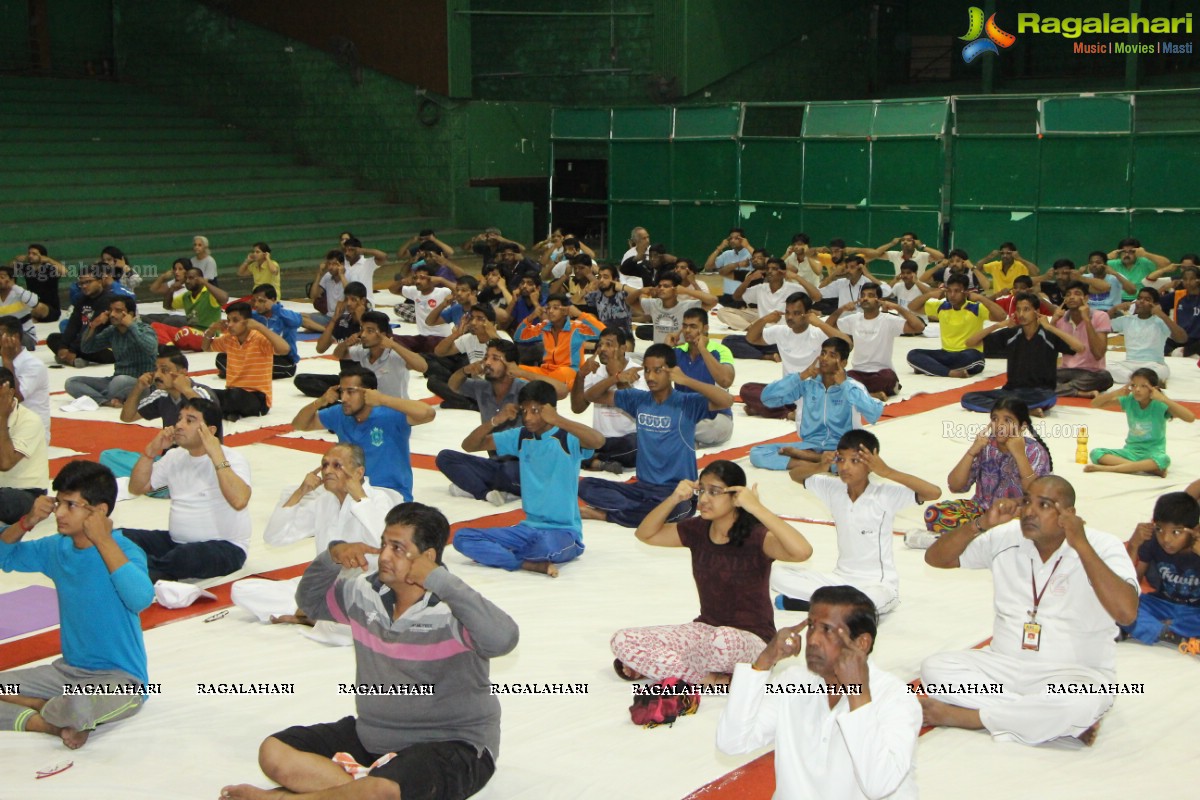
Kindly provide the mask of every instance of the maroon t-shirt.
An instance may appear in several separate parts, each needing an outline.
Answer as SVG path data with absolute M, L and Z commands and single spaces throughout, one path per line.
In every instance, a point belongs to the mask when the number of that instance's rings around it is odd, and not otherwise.
M 691 550 L 693 574 L 699 596 L 701 612 L 695 621 L 717 627 L 733 627 L 753 633 L 768 643 L 775 634 L 774 612 L 770 597 L 769 578 L 773 560 L 762 551 L 767 530 L 762 524 L 756 524 L 747 538 L 740 546 L 713 543 L 709 535 L 711 522 L 697 516 L 678 522 L 677 530 L 682 544 Z

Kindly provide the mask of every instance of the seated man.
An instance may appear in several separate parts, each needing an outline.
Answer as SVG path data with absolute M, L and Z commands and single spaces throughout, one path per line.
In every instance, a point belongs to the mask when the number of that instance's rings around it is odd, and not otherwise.
M 923 309 L 931 321 L 938 321 L 942 348 L 938 350 L 926 349 L 914 349 L 909 352 L 907 362 L 917 373 L 943 377 L 964 378 L 981 373 L 986 363 L 983 354 L 979 349 L 966 346 L 966 339 L 982 330 L 985 314 L 992 322 L 1000 322 L 1007 318 L 1005 311 L 983 295 L 974 292 L 968 293 L 966 278 L 961 275 L 952 275 L 946 280 L 944 288 L 931 289 L 910 303 L 909 309 L 920 314 Z M 927 308 L 927 301 L 944 298 L 940 303 Z
M 899 237 L 895 237 L 885 244 L 873 249 L 854 247 L 844 247 L 845 254 L 859 253 L 868 261 L 877 260 L 887 260 L 898 273 L 900 264 L 907 260 L 912 261 L 921 269 L 925 269 L 931 261 L 939 262 L 947 258 L 942 252 L 923 243 L 914 232 L 904 232 Z M 890 249 L 899 243 L 900 249 L 896 250 Z
M 180 298 L 187 326 L 201 333 L 221 321 L 222 306 L 230 301 L 229 295 L 215 283 L 215 278 L 211 280 L 205 277 L 203 269 L 193 265 L 185 270 L 184 285 L 185 289 Z
M 441 319 L 440 315 L 436 313 L 442 302 L 453 295 L 454 283 L 436 276 L 437 266 L 427 260 L 415 266 L 411 277 L 396 281 L 389 288 L 394 293 L 400 294 L 413 302 L 417 334 L 398 337 L 398 341 L 413 352 L 425 354 L 432 353 L 438 342 L 451 333 L 452 323 L 445 321 L 431 324 L 430 319 Z
M 930 291 L 930 287 L 918 280 L 918 267 L 914 261 L 903 261 L 900 265 L 898 276 L 888 283 L 892 292 L 892 299 L 900 306 L 911 310 L 911 303 L 925 293 Z M 926 320 L 924 308 L 914 311 L 921 319 Z
M 1124 335 L 1126 356 L 1124 360 L 1109 362 L 1109 371 L 1116 385 L 1123 385 L 1129 383 L 1134 372 L 1141 368 L 1151 369 L 1159 376 L 1160 388 L 1165 387 L 1171 372 L 1164 359 L 1168 340 L 1178 346 L 1187 343 L 1187 332 L 1165 314 L 1161 306 L 1159 291 L 1149 287 L 1141 287 L 1133 304 L 1123 303 L 1114 307 L 1114 311 L 1127 312 L 1132 304 L 1132 313 L 1124 313 L 1111 321 L 1113 333 Z
M 518 347 L 512 342 L 498 337 L 488 341 L 484 358 L 455 372 L 447 383 L 449 389 L 460 394 L 478 408 L 481 422 L 492 420 L 506 405 L 515 404 L 520 390 L 531 380 L 543 380 L 554 387 L 560 400 L 568 393 L 565 385 L 522 367 L 518 362 Z M 450 481 L 449 492 L 452 496 L 487 500 L 494 505 L 503 505 L 520 497 L 519 466 L 515 458 L 499 458 L 492 452 L 485 458 L 450 449 L 443 449 L 435 456 L 438 469 Z M 513 419 L 497 430 L 504 430 L 517 424 Z
M 576 312 L 565 295 L 551 295 L 547 299 L 544 311 L 539 304 L 518 326 L 514 338 L 518 343 L 541 340 L 544 347 L 544 359 L 541 365 L 528 367 L 530 371 L 552 378 L 570 388 L 575 380 L 585 342 L 597 340 L 602 328 L 598 321 L 589 314 Z M 577 319 L 571 319 L 572 312 L 578 314 Z
M 49 476 L 47 438 L 41 418 L 19 401 L 16 388 L 17 382 L 11 371 L 0 366 L 0 522 L 12 524 L 29 511 L 39 497 L 47 494 L 45 489 Z
M 961 399 L 962 408 L 989 414 L 999 397 L 1010 396 L 1021 399 L 1035 416 L 1056 405 L 1056 375 L 1059 355 L 1079 354 L 1086 348 L 1084 343 L 1054 325 L 1039 312 L 1039 298 L 1031 293 L 1017 295 L 1015 307 L 1016 318 L 1007 317 L 1000 323 L 971 335 L 964 344 L 968 348 L 978 347 L 988 336 L 996 349 L 1006 354 L 1008 367 L 1005 385 L 999 390 L 967 392 Z
M 339 343 L 332 355 L 345 365 L 355 364 L 375 374 L 379 390 L 385 394 L 409 400 L 409 379 L 411 370 L 422 374 L 428 367 L 428 362 L 424 357 L 407 348 L 401 341 L 402 337 L 393 337 L 389 319 L 386 313 L 379 311 L 369 311 L 362 314 L 360 331 Z
M 143 552 L 113 527 L 110 515 L 118 494 L 114 477 L 103 465 L 79 460 L 67 463 L 52 482 L 56 497 L 40 497 L 28 515 L 0 533 L 0 568 L 7 572 L 41 572 L 54 583 L 59 612 L 62 657 L 50 664 L 0 673 L 0 684 L 19 684 L 19 694 L 0 694 L 0 731 L 43 732 L 60 738 L 69 749 L 81 748 L 97 725 L 116 722 L 138 712 L 146 698 L 147 662 L 139 614 L 155 599 Z M 23 543 L 21 538 L 53 514 L 59 533 Z M 68 688 L 81 689 L 77 694 L 65 695 Z
M 33 351 L 36 347 L 38 339 L 34 324 L 34 320 L 44 320 L 49 314 L 49 308 L 46 303 L 40 301 L 34 292 L 15 284 L 15 266 L 0 264 L 0 317 L 12 316 L 22 325 L 22 346 L 29 351 Z
M 1092 309 L 1089 303 L 1089 289 L 1084 283 L 1072 283 L 1066 291 L 1063 308 L 1055 312 L 1052 319 L 1055 327 L 1085 344 L 1085 349 L 1079 353 L 1064 355 L 1061 364 L 1056 371 L 1056 395 L 1061 396 L 1077 396 L 1093 398 L 1112 387 L 1113 378 L 1106 368 L 1107 335 L 1112 329 L 1109 316 L 1104 311 Z
M 355 629 L 356 684 L 413 687 L 411 694 L 356 696 L 357 714 L 333 723 L 292 727 L 265 739 L 259 750 L 259 764 L 268 778 L 278 781 L 287 792 L 312 793 L 328 798 L 465 798 L 478 792 L 492 776 L 499 748 L 501 708 L 489 682 L 489 660 L 509 653 L 518 643 L 517 623 L 443 566 L 442 553 L 449 537 L 449 523 L 437 508 L 406 502 L 389 512 L 379 549 L 379 571 L 367 575 L 346 568 L 367 566 L 361 547 L 335 542 L 306 569 L 296 596 L 301 611 L 310 618 L 348 623 Z M 272 797 L 275 793 L 240 785 L 223 787 L 221 797 L 238 799 Z M 361 780 L 342 766 L 338 754 L 347 754 Z
M 89 354 L 86 360 L 82 357 L 82 339 L 92 320 L 102 315 L 108 308 L 112 295 L 106 292 L 102 281 L 103 265 L 85 265 L 80 271 L 77 282 L 81 290 L 80 300 L 75 303 L 62 333 L 52 333 L 47 337 L 46 345 L 55 355 L 55 362 L 63 366 L 84 367 L 91 363 L 113 363 L 114 358 L 111 351 L 97 350 Z
M 1063 258 L 1055 261 L 1052 270 L 1045 274 L 1031 277 L 1031 281 L 1040 291 L 1049 303 L 1057 307 L 1063 305 L 1066 291 L 1072 282 L 1082 282 L 1088 285 L 1091 291 L 1099 293 L 1106 292 L 1110 286 L 1103 279 L 1087 277 L 1084 271 L 1076 269 L 1075 264 L 1071 259 Z
M 328 317 L 315 346 L 316 352 L 323 355 L 333 348 L 344 343 L 361 332 L 362 317 L 372 310 L 366 287 L 357 281 L 343 287 L 343 295 Z M 299 373 L 293 377 L 293 384 L 304 396 L 319 397 L 331 386 L 336 386 L 338 381 L 337 373 Z M 390 338 L 390 319 L 383 313 L 384 329 Z M 342 366 L 346 365 L 343 357 Z
M 200 383 L 193 381 L 188 374 L 189 365 L 186 356 L 178 347 L 164 345 L 159 351 L 153 371 L 141 374 L 133 391 L 126 397 L 121 414 L 121 422 L 134 422 L 140 419 L 148 420 L 161 419 L 164 428 L 174 426 L 178 421 L 180 408 L 185 401 L 196 397 L 214 402 L 216 398 L 214 390 Z
M 480 425 L 463 441 L 463 448 L 469 452 L 485 450 L 503 457 L 518 457 L 525 520 L 515 526 L 496 528 L 461 528 L 456 532 L 453 543 L 456 550 L 479 563 L 512 571 L 521 569 L 558 577 L 557 565 L 573 560 L 583 553 L 582 528 L 577 494 L 581 461 L 591 458 L 593 451 L 604 444 L 604 436 L 582 423 L 560 417 L 555 407 L 558 398 L 553 387 L 542 381 L 533 381 L 521 389 L 517 405 L 506 405 L 495 418 Z M 518 417 L 522 426 L 493 433 L 496 427 Z
M 860 414 L 869 424 L 878 421 L 884 406 L 883 402 L 870 396 L 862 384 L 845 374 L 850 347 L 844 339 L 830 338 L 824 342 L 818 360 L 803 373 L 793 373 L 768 385 L 762 395 L 762 402 L 770 408 L 800 401 L 796 425 L 800 440 L 794 443 L 757 445 L 750 450 L 750 461 L 756 467 L 773 470 L 788 470 L 793 480 L 802 483 L 811 475 L 821 472 L 828 472 L 841 437 L 850 430 L 859 426 Z
M 754 308 L 722 308 L 717 313 L 718 318 L 732 329 L 740 331 L 746 330 L 756 320 L 775 312 L 783 313 L 791 295 L 797 292 L 805 293 L 813 303 L 821 299 L 821 291 L 812 283 L 801 277 L 788 273 L 782 259 L 772 257 L 767 259 L 765 271 L 756 270 L 748 274 L 734 294 L 735 299 L 743 301 Z M 723 341 L 735 357 L 771 360 L 777 351 L 773 346 L 760 347 L 751 345 L 743 335 L 727 335 Z
M 448 383 L 455 373 L 470 365 L 481 363 L 486 355 L 488 343 L 499 336 L 496 326 L 495 310 L 490 304 L 476 303 L 464 317 L 452 335 L 441 341 L 435 349 L 435 356 L 455 354 L 463 359 L 460 364 L 457 358 L 431 363 L 425 374 L 429 391 L 442 398 L 441 409 L 479 410 L 474 401 L 451 389 Z M 444 371 L 453 363 L 459 364 L 448 372 Z
M 1115 625 L 1133 625 L 1138 615 L 1137 575 L 1121 543 L 1112 535 L 1088 529 L 1076 513 L 1074 488 L 1060 476 L 1048 475 L 1032 482 L 1022 500 L 999 499 L 981 519 L 943 533 L 926 553 L 925 563 L 938 568 L 991 569 L 994 586 L 995 617 L 990 648 L 933 655 L 923 662 L 920 675 L 928 696 L 920 697 L 926 724 L 988 731 L 996 739 L 1033 745 L 1074 738 L 1088 746 L 1094 741 L 1102 715 L 1111 707 L 1115 696 L 1103 688 L 1115 681 Z M 964 694 L 959 686 L 1003 683 L 1003 694 Z
M 227 322 L 218 323 L 206 331 L 203 338 L 203 350 L 227 354 L 226 389 L 215 391 L 225 419 L 234 420 L 249 416 L 260 416 L 269 412 L 272 402 L 274 358 L 291 352 L 287 341 L 261 323 L 253 319 L 251 305 L 238 301 L 230 304 L 226 310 Z
M 777 348 L 777 359 L 781 362 L 783 376 L 803 372 L 813 365 L 825 341 L 830 338 L 841 338 L 850 343 L 849 336 L 823 320 L 813 308 L 811 297 L 802 292 L 795 292 L 788 297 L 785 313 L 774 312 L 755 321 L 747 331 L 747 341 L 756 346 L 772 345 Z M 769 408 L 762 403 L 761 396 L 767 384 L 752 382 L 743 384 L 739 392 L 747 415 L 779 419 L 788 418 L 795 407 Z
M 997 249 L 980 259 L 982 269 L 990 278 L 993 296 L 997 293 L 1014 289 L 1014 282 L 1017 277 L 1039 275 L 1040 271 L 1038 266 L 1020 255 L 1014 243 L 1005 241 Z
M 879 441 L 873 433 L 852 429 L 840 438 L 834 463 L 838 466 L 837 476 L 814 474 L 802 484 L 831 510 L 837 534 L 837 563 L 831 574 L 776 563 L 773 569 L 770 588 L 782 594 L 776 598 L 776 607 L 797 611 L 809 611 L 810 599 L 820 587 L 847 583 L 868 596 L 881 616 L 899 605 L 899 581 L 893 553 L 894 515 L 913 505 L 934 501 L 941 497 L 941 489 L 925 480 L 889 467 L 879 456 Z M 872 474 L 892 482 L 887 484 L 869 481 Z
M 65 390 L 72 397 L 89 396 L 99 405 L 120 408 L 136 386 L 139 376 L 153 370 L 158 350 L 157 335 L 152 327 L 138 317 L 136 301 L 122 295 L 114 295 L 107 309 L 92 320 L 82 338 L 82 350 L 86 358 L 96 351 L 110 351 L 114 358 L 115 374 L 109 377 L 71 377 L 66 381 Z
M 51 421 L 49 391 L 49 369 L 43 361 L 23 346 L 23 324 L 14 316 L 0 316 L 0 364 L 14 374 L 16 381 L 15 387 L 23 405 L 36 414 L 42 420 L 47 442 L 49 442 Z
M 860 298 L 862 290 L 869 285 L 878 286 L 882 296 L 888 297 L 891 293 L 890 285 L 876 283 L 871 275 L 866 271 L 864 258 L 859 255 L 851 255 L 846 257 L 842 264 L 835 266 L 821 283 L 821 294 L 827 297 L 836 297 L 838 307 L 857 302 Z
M 139 496 L 166 487 L 172 495 L 168 530 L 126 529 L 126 537 L 146 552 L 151 581 L 220 577 L 240 569 L 245 561 L 251 537 L 251 521 L 248 505 L 251 494 L 251 472 L 244 455 L 222 444 L 221 409 L 212 401 L 196 398 L 184 401 L 176 426 L 163 428 L 140 455 L 130 477 L 129 492 Z
M 1112 308 L 1121 303 L 1126 293 L 1131 297 L 1136 297 L 1138 287 L 1131 283 L 1121 272 L 1107 268 L 1107 254 L 1102 251 L 1094 251 L 1089 254 L 1088 266 L 1082 273 L 1088 277 L 1104 281 L 1107 288 L 1102 291 L 1092 291 L 1089 295 L 1089 304 L 1093 309 L 1111 313 Z
M 862 287 L 859 300 L 839 307 L 825 321 L 830 325 L 836 325 L 852 338 L 853 368 L 847 374 L 864 385 L 874 398 L 884 401 L 897 394 L 901 386 L 893 366 L 893 352 L 895 339 L 902 335 L 918 335 L 925 329 L 926 323 L 918 315 L 901 305 L 882 299 L 881 287 L 870 282 Z
M 728 754 L 746 754 L 773 743 L 777 798 L 917 798 L 915 759 L 922 714 L 916 696 L 904 682 L 867 661 L 877 637 L 877 613 L 870 599 L 852 586 L 826 586 L 814 591 L 809 618 L 796 626 L 780 629 L 754 663 L 736 665 L 728 700 L 717 728 L 717 748 Z M 804 628 L 808 643 L 804 667 L 792 665 L 772 680 L 773 666 L 800 653 Z M 861 687 L 855 694 L 843 687 Z M 812 687 L 807 691 L 796 691 L 799 686 Z
M 299 358 L 296 342 L 297 331 L 304 324 L 301 315 L 284 307 L 278 299 L 278 289 L 269 283 L 255 286 L 252 293 L 252 318 L 283 339 L 288 345 L 289 349 L 286 354 L 275 354 L 273 360 L 272 379 L 295 377 Z M 222 353 L 217 355 L 216 364 L 219 373 L 224 373 L 227 355 Z
M 657 276 L 653 285 L 641 288 L 628 297 L 630 304 L 639 309 L 650 324 L 637 326 L 635 336 L 640 339 L 673 345 L 677 343 L 682 324 L 683 315 L 691 308 L 702 308 L 707 311 L 717 304 L 717 299 L 709 293 L 683 287 L 681 278 L 676 272 L 666 272 Z
M 334 444 L 322 458 L 319 468 L 307 473 L 298 487 L 285 489 L 264 530 L 263 540 L 270 547 L 280 547 L 308 538 L 315 538 L 317 555 L 326 551 L 333 539 L 338 538 L 350 546 L 357 545 L 364 554 L 374 549 L 378 531 L 383 529 L 387 512 L 403 501 L 398 493 L 390 489 L 372 486 L 365 474 L 364 452 L 358 445 Z M 331 644 L 348 645 L 353 643 L 347 626 L 329 622 L 316 622 L 295 609 L 295 596 L 300 580 L 268 580 L 249 578 L 233 583 L 231 597 L 233 603 L 255 615 L 263 623 L 294 623 L 317 627 L 319 640 Z
M 1168 317 L 1173 319 L 1188 335 L 1187 341 L 1181 345 L 1173 341 L 1166 346 L 1167 354 L 1185 357 L 1194 357 L 1200 354 L 1200 269 L 1195 265 L 1199 257 L 1193 254 L 1182 256 L 1181 261 L 1190 262 L 1181 269 L 1181 279 L 1177 287 L 1171 286 L 1163 290 L 1161 304 Z
M 357 444 L 365 453 L 366 474 L 374 485 L 394 489 L 407 501 L 411 500 L 413 480 L 409 444 L 412 426 L 431 422 L 436 416 L 435 410 L 425 403 L 384 394 L 378 390 L 376 374 L 367 369 L 355 366 L 342 370 L 338 387 L 332 387 L 321 397 L 303 407 L 297 414 L 291 424 L 296 431 L 328 430 L 337 435 L 339 442 Z M 335 406 L 340 397 L 340 407 Z
M 647 391 L 630 388 L 616 388 L 619 383 L 630 384 L 636 379 L 637 368 L 608 377 L 594 385 L 585 395 L 590 402 L 615 406 L 637 419 L 637 482 L 630 484 L 597 478 L 583 478 L 579 485 L 579 499 L 587 504 L 582 510 L 583 518 L 608 520 L 625 527 L 636 528 L 647 514 L 673 493 L 681 480 L 696 481 L 695 428 L 711 411 L 729 408 L 734 400 L 730 394 L 716 385 L 699 382 L 686 376 L 677 365 L 675 350 L 667 345 L 655 344 L 648 348 L 643 359 Z M 692 503 L 682 502 L 666 521 L 673 522 L 692 514 Z M 691 388 L 693 392 L 674 391 L 676 386 Z
M 621 474 L 628 468 L 636 468 L 637 443 L 636 424 L 630 415 L 616 407 L 596 404 L 593 409 L 592 427 L 606 438 L 604 444 L 594 452 L 591 462 L 584 462 L 584 468 Z M 581 364 L 578 378 L 571 389 L 572 412 L 580 415 L 591 405 L 586 398 L 586 391 L 611 374 L 623 374 L 630 366 L 627 355 L 631 341 L 626 330 L 619 327 L 609 327 L 602 331 L 593 357 Z M 639 376 L 632 387 L 648 391 L 644 378 Z
M 676 349 L 678 366 L 684 374 L 698 382 L 717 386 L 728 391 L 735 378 L 733 355 L 724 344 L 708 338 L 708 314 L 704 309 L 692 308 L 685 312 L 681 333 L 682 343 Z M 730 440 L 733 430 L 733 418 L 731 409 L 710 411 L 707 418 L 696 424 L 696 448 L 717 446 Z M 678 386 L 679 392 L 693 391 L 684 386 Z
M 1127 546 L 1133 558 L 1139 581 L 1145 580 L 1152 589 L 1140 595 L 1136 620 L 1132 625 L 1121 625 L 1122 638 L 1130 638 L 1150 646 L 1160 641 L 1178 645 L 1186 639 L 1200 642 L 1200 595 L 1196 590 L 1196 578 L 1200 573 L 1200 536 L 1196 530 L 1200 520 L 1200 505 L 1195 498 L 1186 492 L 1170 492 L 1159 497 L 1155 503 L 1151 523 L 1138 523 L 1134 535 Z

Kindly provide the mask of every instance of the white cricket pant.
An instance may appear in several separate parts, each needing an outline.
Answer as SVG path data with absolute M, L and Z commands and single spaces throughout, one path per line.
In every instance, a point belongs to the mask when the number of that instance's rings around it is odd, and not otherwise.
M 770 583 L 772 591 L 797 599 L 810 600 L 813 592 L 824 586 L 850 585 L 866 594 L 876 606 L 877 614 L 881 616 L 895 609 L 899 604 L 898 592 L 895 588 L 884 584 L 847 578 L 836 573 L 823 573 L 805 569 L 799 569 L 777 563 L 772 568 Z

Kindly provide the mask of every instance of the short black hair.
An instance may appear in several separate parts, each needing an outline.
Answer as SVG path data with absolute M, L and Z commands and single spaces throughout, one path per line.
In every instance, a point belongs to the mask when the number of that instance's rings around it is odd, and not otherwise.
M 550 384 L 542 380 L 534 380 L 529 382 L 519 390 L 517 401 L 518 406 L 523 403 L 529 401 L 544 405 L 557 406 L 557 393 Z
M 393 507 L 385 517 L 385 525 L 389 527 L 397 525 L 411 527 L 413 531 L 412 540 L 415 547 L 421 552 L 431 548 L 436 552 L 435 561 L 442 565 L 442 555 L 450 534 L 450 526 L 444 514 L 436 508 L 418 502 L 406 502 Z
M 391 323 L 387 314 L 382 311 L 373 311 L 364 312 L 360 320 L 360 325 L 364 326 L 368 323 L 374 323 L 382 333 L 387 336 L 391 336 Z
M 38 252 L 43 257 L 48 255 L 48 251 L 45 245 L 38 243 L 30 243 L 26 249 L 29 250 L 34 250 Z
M 1072 259 L 1066 258 L 1061 258 L 1053 262 L 1052 269 L 1067 268 L 1074 269 L 1076 265 Z
M 559 293 L 549 294 L 546 300 L 545 305 L 548 307 L 550 303 L 557 302 L 563 306 L 570 307 L 572 304 L 567 295 Z
M 12 371 L 6 367 L 0 366 L 0 386 L 7 384 L 15 390 L 17 387 L 16 379 Z
M 517 244 L 509 242 L 503 242 L 496 249 L 496 253 L 509 252 L 514 252 L 519 254 L 521 252 L 520 248 Z
M 840 248 L 844 249 L 846 245 L 844 238 L 833 238 L 828 242 L 828 247 L 833 248 Z
M 1138 293 L 1139 296 L 1144 293 L 1148 295 L 1155 304 L 1159 304 L 1161 296 L 1157 289 L 1153 287 L 1144 286 L 1139 288 Z
M 961 286 L 964 290 L 969 288 L 969 281 L 966 275 L 959 273 L 955 273 L 949 275 L 944 282 L 946 286 L 955 285 Z
M 1200 521 L 1200 502 L 1187 493 L 1182 491 L 1167 493 L 1159 497 L 1156 502 L 1153 511 L 1152 520 L 1157 523 L 1169 523 L 1189 528 L 1195 528 Z
M 811 243 L 811 238 L 804 232 L 794 234 L 791 240 L 794 245 L 798 243 L 807 245 Z
M 168 360 L 173 364 L 186 372 L 189 368 L 188 361 L 183 351 L 178 347 L 174 345 L 161 345 L 155 358 Z
M 683 317 L 684 320 L 695 319 L 699 319 L 703 324 L 708 325 L 708 311 L 702 307 L 692 306 L 685 310 Z
M 948 256 L 949 258 L 957 257 L 963 260 L 968 260 L 969 258 L 967 253 L 964 249 L 960 248 L 956 248 L 949 251 Z
M 343 247 L 352 247 L 361 248 L 362 244 L 361 240 L 351 234 L 343 243 Z
M 873 282 L 867 282 L 860 287 L 860 299 L 862 293 L 869 290 L 874 292 L 877 298 L 882 298 L 883 294 L 883 291 L 879 283 Z
M 134 316 L 137 316 L 137 302 L 135 298 L 121 294 L 113 294 L 110 300 L 110 306 L 115 303 L 119 303 L 124 306 L 126 312 Z
M 214 401 L 199 397 L 187 398 L 181 405 L 179 410 L 192 409 L 201 414 L 204 424 L 215 429 L 216 438 L 223 441 L 223 423 L 221 407 Z
M 603 338 L 609 336 L 615 337 L 619 345 L 624 346 L 629 342 L 629 333 L 623 328 L 615 326 L 610 326 L 603 329 L 600 333 L 598 338 Z
M 858 254 L 851 254 L 845 257 L 846 264 L 855 263 L 865 266 L 866 262 L 865 258 Z
M 1014 295 L 1013 305 L 1014 309 L 1018 302 L 1025 302 L 1032 306 L 1035 311 L 1040 309 L 1041 303 L 1041 299 L 1035 294 L 1031 292 L 1019 292 Z
M 857 588 L 847 585 L 823 586 L 814 591 L 810 599 L 810 607 L 820 604 L 848 608 L 844 621 L 851 639 L 855 639 L 864 633 L 870 634 L 872 641 L 868 654 L 872 650 L 877 635 L 878 625 L 878 615 L 876 607 L 869 597 Z
M 1131 247 L 1136 248 L 1141 247 L 1141 243 L 1139 239 L 1132 237 L 1128 237 L 1121 240 L 1118 245 L 1118 249 L 1122 249 Z
M 343 251 L 336 249 L 328 250 L 324 259 L 326 261 L 336 261 L 344 264 L 345 257 Z
M 910 271 L 913 272 L 917 272 L 919 268 L 916 262 L 910 259 L 905 259 L 900 264 L 900 272 Z
M 796 291 L 789 295 L 785 301 L 785 306 L 789 306 L 799 302 L 803 305 L 806 312 L 812 308 L 812 301 L 810 297 L 806 292 L 800 291 Z
M 495 322 L 496 318 L 495 309 L 488 303 L 477 303 L 472 306 L 468 314 L 479 313 L 483 315 L 489 322 Z
M 836 351 L 840 359 L 844 361 L 848 359 L 850 354 L 851 348 L 850 343 L 844 339 L 836 337 L 828 337 L 822 344 L 821 349 L 831 348 Z
M 479 281 L 474 276 L 468 275 L 464 275 L 457 278 L 457 285 L 467 287 L 472 291 L 477 291 L 479 286 Z
M 96 506 L 102 503 L 107 506 L 107 515 L 111 515 L 115 506 L 118 492 L 117 482 L 111 470 L 100 463 L 84 460 L 73 460 L 66 464 L 53 479 L 52 488 L 55 492 L 76 492 L 90 505 Z
M 671 283 L 676 287 L 682 285 L 682 279 L 675 271 L 670 271 L 668 272 L 664 272 L 658 275 L 655 280 L 655 286 L 665 280 Z
M 225 311 L 227 317 L 235 313 L 246 319 L 251 319 L 253 311 L 251 305 L 243 301 L 237 301 L 226 306 Z
M 1033 282 L 1031 276 L 1027 275 L 1020 275 L 1013 279 L 1013 283 L 1014 288 L 1018 285 L 1032 290 Z M 1081 282 L 1074 281 L 1066 287 L 1069 289 L 1077 285 L 1082 285 L 1087 288 L 1086 284 L 1081 284 Z
M 253 243 L 252 247 L 260 249 L 263 253 L 270 254 L 271 252 L 271 247 L 265 242 L 259 242 Z
M 368 295 L 367 286 L 359 281 L 352 281 L 345 285 L 343 292 L 344 296 L 348 296 L 366 299 Z
M 373 389 L 378 389 L 378 380 L 376 374 L 370 370 L 357 364 L 352 366 L 348 366 L 341 370 L 338 376 L 340 381 L 341 379 L 357 377 L 364 388 Z
M 673 368 L 677 365 L 676 352 L 674 348 L 664 343 L 656 343 L 647 348 L 643 356 L 643 362 L 649 358 L 658 358 L 664 361 L 665 365 L 669 368 Z
M 431 276 L 435 275 L 438 270 L 438 266 L 425 261 L 421 261 L 411 268 L 413 272 L 423 272 L 428 274 Z
M 513 342 L 509 340 L 500 338 L 493 338 L 487 342 L 486 349 L 494 349 L 500 352 L 506 362 L 514 363 L 518 363 L 519 359 L 519 355 L 517 345 Z
M 1089 294 L 1091 290 L 1089 285 L 1081 281 L 1072 281 L 1067 284 L 1065 291 L 1078 290 L 1082 292 L 1085 296 Z M 1024 278 L 1028 276 L 1020 276 Z
M 862 447 L 873 453 L 880 453 L 880 444 L 878 438 L 871 432 L 861 429 L 852 429 L 841 436 L 837 444 L 837 450 L 857 450 Z
M 0 316 L 0 333 L 2 333 L 18 337 L 22 337 L 24 333 L 24 328 L 22 323 L 17 317 L 10 315 Z
M 252 295 L 263 295 L 268 299 L 274 301 L 278 301 L 278 294 L 275 288 L 272 284 L 259 284 L 253 288 Z

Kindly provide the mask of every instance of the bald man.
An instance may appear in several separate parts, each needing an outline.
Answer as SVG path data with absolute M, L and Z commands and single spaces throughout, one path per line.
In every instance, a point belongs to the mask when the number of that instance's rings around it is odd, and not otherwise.
M 926 659 L 920 671 L 926 694 L 920 698 L 927 725 L 987 730 L 995 739 L 1036 745 L 1051 742 L 1092 745 L 1101 719 L 1114 702 L 1116 625 L 1129 625 L 1137 618 L 1138 580 L 1128 555 L 1117 537 L 1088 528 L 1075 509 L 1075 491 L 1069 482 L 1053 474 L 1032 481 L 1022 499 L 998 499 L 982 518 L 941 537 L 926 553 L 925 562 L 936 568 L 990 569 L 993 575 L 995 615 L 992 643 L 985 649 L 937 654 Z

